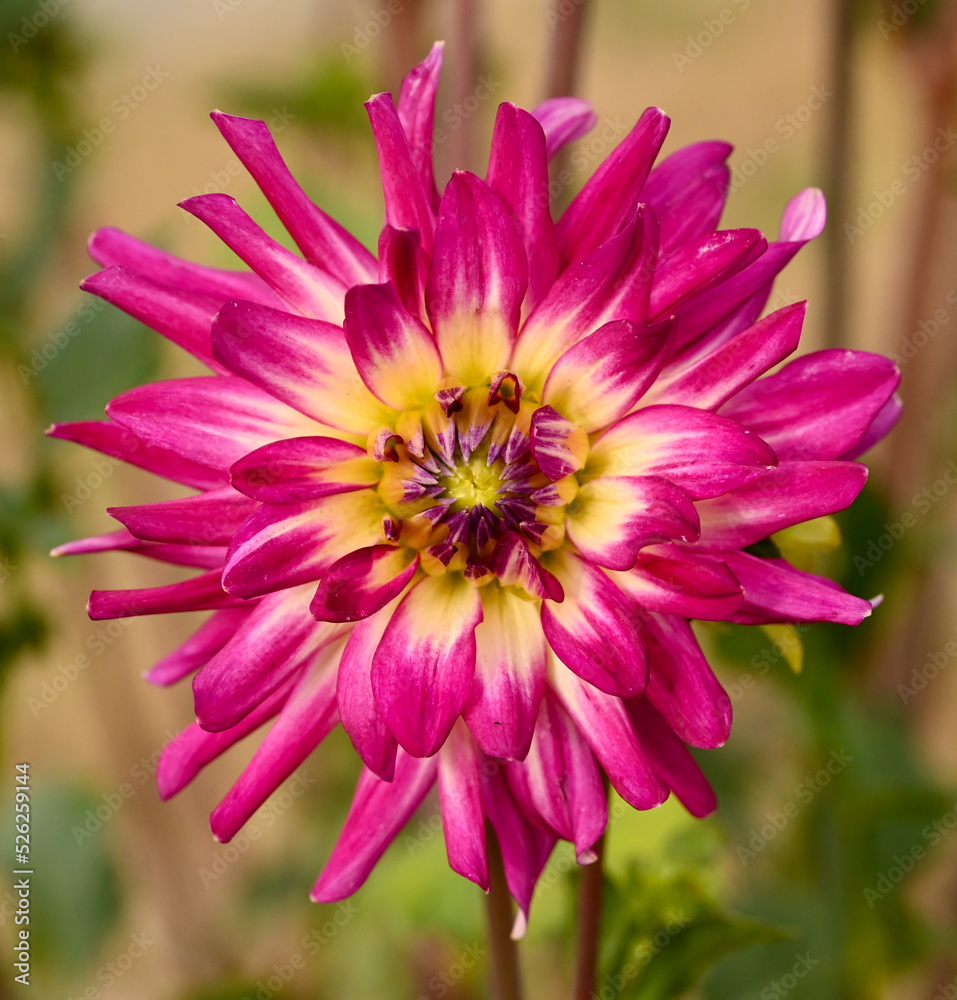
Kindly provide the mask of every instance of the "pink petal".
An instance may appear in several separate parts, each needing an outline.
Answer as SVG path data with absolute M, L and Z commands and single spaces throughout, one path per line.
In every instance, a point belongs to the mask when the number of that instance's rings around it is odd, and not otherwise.
M 487 892 L 490 888 L 485 833 L 485 819 L 482 802 L 482 754 L 471 738 L 463 722 L 459 719 L 438 754 L 438 783 L 443 826 L 449 864 L 453 871 L 474 882 Z
M 532 418 L 530 438 L 531 451 L 542 472 L 554 482 L 583 468 L 588 451 L 587 435 L 583 430 L 559 414 L 550 406 L 543 406 L 536 410 Z
M 162 614 L 184 611 L 212 610 L 224 607 L 236 607 L 242 603 L 222 589 L 221 571 L 217 569 L 178 583 L 150 588 L 92 592 L 88 604 L 88 616 L 94 620 L 112 619 L 139 615 Z
M 839 457 L 843 459 L 855 459 L 862 455 L 888 435 L 894 428 L 902 415 L 903 407 L 902 398 L 895 392 L 874 417 L 867 430 L 859 441 L 845 453 Z
M 368 458 L 366 450 L 349 442 L 331 438 L 316 436 L 286 439 L 266 445 L 245 456 L 230 468 L 230 478 L 233 487 L 250 498 L 269 503 L 284 503 L 318 498 L 336 493 L 353 492 L 377 484 L 381 475 L 381 465 Z
M 170 380 L 137 387 L 114 399 L 107 406 L 108 415 L 148 444 L 174 452 L 191 462 L 226 471 L 231 465 L 250 451 L 274 440 L 308 433 L 309 425 L 305 418 L 241 378 L 229 376 L 211 376 Z
M 524 304 L 527 312 L 543 298 L 555 280 L 558 264 L 558 253 L 554 227 L 549 206 L 549 186 L 545 136 L 539 123 L 531 114 L 506 101 L 499 106 L 492 138 L 487 177 L 487 184 L 503 201 L 518 222 L 521 231 L 528 271 L 528 288 Z
M 607 821 L 607 797 L 596 761 L 586 741 L 553 694 L 549 692 L 541 706 L 529 756 L 521 763 L 507 764 L 508 781 L 520 802 L 528 802 L 538 817 L 560 837 L 572 842 L 580 861 L 585 857 L 604 831 Z
M 377 545 L 356 550 L 343 557 L 326 570 L 309 610 L 317 620 L 335 622 L 353 622 L 367 618 L 382 609 L 403 591 L 414 575 L 419 565 L 418 553 L 405 546 Z
M 493 584 L 480 589 L 484 620 L 476 627 L 476 666 L 468 699 L 463 712 L 465 720 L 477 743 L 489 756 L 522 760 L 528 752 L 545 684 L 547 648 L 535 603 L 521 598 L 504 587 Z
M 614 787 L 624 800 L 637 809 L 648 809 L 661 804 L 668 797 L 668 790 L 655 775 L 639 744 L 623 701 L 587 683 L 559 663 L 552 661 L 550 665 L 550 679 L 563 706 L 588 743 Z
M 135 536 L 143 539 L 191 546 L 228 545 L 233 535 L 246 518 L 257 509 L 259 504 L 229 486 L 182 499 L 136 506 L 107 508 L 107 513 L 118 520 Z
M 266 504 L 248 518 L 234 536 L 227 554 L 223 575 L 223 586 L 232 594 L 245 598 L 253 597 L 309 582 L 316 582 L 330 566 L 358 546 L 374 544 L 383 540 L 382 529 L 383 518 L 387 512 L 376 494 L 370 490 L 351 494 L 338 494 L 314 500 L 277 505 Z
M 856 625 L 871 614 L 872 603 L 847 593 L 832 581 L 794 568 L 784 560 L 759 558 L 743 552 L 729 552 L 720 557 L 737 577 L 744 589 L 744 602 L 728 620 L 750 624 L 774 622 L 804 622 L 827 621 Z
M 229 841 L 267 799 L 308 757 L 338 723 L 335 693 L 336 683 L 336 666 L 342 645 L 338 642 L 322 651 L 318 659 L 305 669 L 283 705 L 278 717 L 247 766 L 211 815 L 211 826 L 214 836 L 221 842 Z
M 597 123 L 598 117 L 588 102 L 582 99 L 573 97 L 557 97 L 546 100 L 533 109 L 532 114 L 542 127 L 546 138 L 547 159 L 551 160 L 559 150 L 569 143 L 587 134 Z
M 437 207 L 439 198 L 434 178 L 432 156 L 435 104 L 436 96 L 442 65 L 444 42 L 439 41 L 434 44 L 428 57 L 403 78 L 397 110 L 400 123 L 409 143 L 412 159 L 433 207 Z
M 424 183 L 419 168 L 422 163 L 421 147 L 414 153 L 390 94 L 383 93 L 374 96 L 365 103 L 372 127 L 378 152 L 385 204 L 386 222 L 397 229 L 418 229 L 424 250 L 431 255 L 435 219 L 429 191 Z M 420 137 L 417 133 L 415 140 L 418 144 Z
M 326 866 L 311 893 L 314 902 L 331 902 L 350 896 L 364 883 L 378 860 L 421 802 L 435 781 L 437 765 L 435 759 L 421 759 L 406 754 L 400 750 L 396 764 L 395 778 L 391 781 L 383 781 L 365 768 L 361 774 L 355 795 L 341 835 Z
M 876 354 L 846 350 L 823 350 L 794 360 L 775 373 L 748 385 L 723 405 L 721 412 L 757 433 L 772 446 L 781 459 L 839 459 L 861 440 L 875 418 L 899 384 L 900 374 L 893 362 Z
M 461 575 L 446 574 L 438 577 L 427 577 L 416 585 L 402 601 L 386 628 L 373 658 L 371 682 L 377 707 L 401 746 L 415 756 L 430 757 L 444 742 L 467 700 L 475 667 L 476 651 L 475 628 L 482 619 L 482 605 L 476 587 Z
M 628 710 L 633 722 L 639 742 L 648 758 L 657 777 L 671 788 L 682 803 L 694 817 L 703 818 L 718 808 L 715 794 L 686 746 L 674 733 L 647 699 L 636 699 L 628 703 Z
M 659 476 L 678 486 L 693 499 L 713 497 L 745 484 L 777 464 L 777 457 L 765 442 L 733 420 L 691 406 L 653 405 L 641 409 L 618 422 L 601 436 L 590 451 L 587 469 L 589 476 Z
M 594 333 L 575 344 L 558 359 L 545 382 L 541 399 L 590 434 L 623 417 L 641 397 L 658 375 L 672 322 L 646 326 L 619 320 L 607 323 Z
M 75 442 L 168 479 L 196 489 L 213 489 L 225 485 L 227 478 L 225 472 L 184 458 L 175 451 L 149 443 L 121 424 L 107 421 L 83 421 L 74 423 L 54 424 L 45 432 L 51 437 Z
M 443 376 L 442 360 L 435 342 L 425 327 L 404 309 L 394 288 L 386 284 L 360 286 L 350 289 L 346 298 L 345 335 L 357 368 L 365 384 L 385 404 L 399 410 L 422 407 L 433 401 L 434 395 Z
M 844 509 L 855 499 L 862 489 L 867 476 L 866 466 L 851 462 L 784 462 L 778 468 L 769 470 L 751 482 L 722 496 L 697 502 L 701 526 L 701 548 L 722 550 L 746 547 L 783 528 Z
M 518 326 L 521 305 L 527 286 L 527 266 L 521 231 L 502 199 L 477 177 L 464 171 L 456 171 L 445 188 L 436 224 L 434 256 L 426 287 L 426 305 L 446 369 L 467 385 L 477 384 L 507 365 Z
M 299 672 L 323 649 L 345 633 L 343 627 L 316 622 L 308 612 L 308 591 L 300 588 L 264 598 L 221 650 L 202 668 L 192 682 L 197 720 L 204 729 L 215 732 L 233 727 L 286 680 Z
M 152 328 L 191 354 L 212 370 L 220 373 L 226 370 L 213 358 L 210 332 L 213 319 L 223 303 L 223 299 L 212 295 L 178 289 L 123 267 L 111 267 L 86 278 L 81 284 L 82 289 L 96 295 Z
M 115 532 L 77 540 L 60 545 L 51 551 L 50 555 L 54 557 L 89 554 L 110 551 L 124 551 L 176 565 L 207 569 L 222 568 L 226 550 L 223 546 L 203 546 L 168 544 L 146 541 L 136 538 L 124 529 Z
M 679 617 L 649 613 L 646 620 L 646 637 L 651 665 L 646 697 L 656 708 L 673 731 L 685 742 L 697 747 L 713 748 L 723 745 L 729 736 L 732 718 L 732 707 L 730 699 L 716 678 L 699 646 L 688 621 Z
M 145 679 L 154 684 L 164 686 L 173 684 L 203 667 L 215 654 L 219 652 L 244 622 L 255 606 L 248 604 L 242 607 L 227 608 L 214 612 L 212 616 L 178 648 L 155 664 L 145 675 Z
M 258 185 L 307 260 L 331 273 L 346 287 L 375 280 L 376 266 L 374 257 L 343 227 L 319 208 L 311 201 L 291 174 L 264 122 L 237 117 L 214 111 L 210 116 L 221 133 Z
M 642 190 L 642 200 L 651 205 L 659 219 L 661 227 L 662 252 L 669 253 L 681 244 L 716 230 L 721 216 L 730 181 L 730 171 L 725 162 L 734 148 L 725 142 L 708 141 L 696 143 L 677 150 L 652 169 Z
M 568 538 L 587 559 L 601 566 L 614 570 L 630 570 L 634 565 L 639 553 L 645 546 L 674 539 L 694 542 L 698 536 L 698 516 L 693 504 L 681 489 L 659 477 L 610 477 L 592 480 L 581 487 L 575 499 L 567 509 L 566 531 Z
M 558 550 L 548 564 L 562 585 L 566 598 L 560 605 L 546 600 L 541 608 L 542 627 L 551 649 L 563 663 L 591 685 L 611 694 L 633 697 L 642 694 L 647 683 L 648 669 L 641 622 L 629 600 L 600 569 L 571 552 Z
M 419 231 L 412 229 L 398 229 L 385 225 L 380 233 L 378 246 L 379 254 L 379 268 L 378 281 L 383 284 L 392 283 L 404 308 L 412 316 L 424 322 L 427 318 L 425 303 L 425 287 L 431 262 L 422 249 Z
M 214 296 L 222 301 L 229 299 L 248 300 L 275 307 L 280 305 L 280 300 L 258 276 L 249 273 L 219 269 L 193 263 L 163 252 L 136 238 L 114 228 L 103 228 L 92 234 L 89 243 L 89 252 L 95 261 L 105 267 L 121 266 L 148 276 L 152 280 L 189 293 Z
M 641 190 L 670 126 L 669 118 L 659 108 L 649 108 L 642 115 L 631 131 L 597 169 L 565 211 L 558 223 L 558 234 L 563 266 L 579 261 L 619 232 L 626 220 L 630 219 L 639 201 Z
M 364 385 L 355 366 L 343 330 L 338 326 L 243 302 L 230 302 L 220 311 L 214 324 L 212 336 L 215 354 L 230 370 L 302 413 L 331 426 L 367 434 L 369 427 L 387 420 L 387 411 Z
M 244 212 L 233 197 L 223 194 L 198 195 L 181 202 L 180 206 L 204 223 L 235 253 L 272 288 L 285 305 L 304 316 L 336 323 L 341 322 L 343 296 L 347 287 L 340 280 L 321 268 L 302 260 L 275 241 Z

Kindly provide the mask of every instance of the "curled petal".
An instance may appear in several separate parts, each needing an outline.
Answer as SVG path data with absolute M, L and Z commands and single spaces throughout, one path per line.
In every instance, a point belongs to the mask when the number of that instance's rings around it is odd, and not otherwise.
M 404 546 L 378 545 L 354 551 L 336 562 L 326 570 L 310 608 L 314 617 L 321 621 L 346 622 L 358 621 L 378 612 L 402 592 L 415 574 L 419 564 L 418 553 Z
M 558 97 L 548 99 L 534 108 L 532 114 L 542 127 L 546 138 L 546 150 L 549 161 L 565 145 L 587 134 L 597 123 L 598 117 L 588 102 L 582 99 L 573 97 Z

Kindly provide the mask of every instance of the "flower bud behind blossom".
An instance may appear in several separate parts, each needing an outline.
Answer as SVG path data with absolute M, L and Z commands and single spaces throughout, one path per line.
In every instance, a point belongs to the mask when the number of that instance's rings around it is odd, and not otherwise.
M 584 865 L 608 822 L 602 772 L 631 807 L 649 810 L 673 793 L 695 817 L 711 813 L 716 799 L 687 747 L 718 748 L 730 733 L 731 704 L 698 647 L 689 619 L 746 623 L 860 622 L 873 608 L 829 581 L 750 548 L 783 529 L 839 511 L 855 500 L 867 474 L 856 458 L 889 431 L 899 415 L 896 366 L 874 353 L 825 349 L 766 374 L 797 349 L 806 304 L 790 304 L 761 319 L 776 274 L 825 224 L 823 196 L 810 188 L 787 204 L 776 243 L 752 229 L 716 230 L 729 186 L 728 144 L 711 141 L 684 147 L 654 166 L 670 120 L 649 108 L 554 223 L 548 203 L 548 160 L 596 123 L 584 100 L 555 98 L 528 112 L 506 102 L 498 108 L 486 178 L 458 170 L 440 193 L 431 167 L 435 101 L 442 45 L 405 78 L 397 104 L 385 93 L 366 103 L 381 165 L 386 214 L 376 256 L 309 200 L 291 175 L 264 123 L 215 113 L 213 120 L 290 232 L 302 257 L 274 242 L 229 196 L 209 193 L 184 202 L 250 269 L 240 272 L 194 265 L 109 228 L 95 233 L 89 247 L 102 268 L 82 286 L 165 335 L 208 366 L 211 374 L 135 387 L 107 405 L 107 421 L 55 425 L 49 433 L 131 462 L 195 492 L 179 500 L 109 509 L 123 530 L 61 546 L 57 555 L 121 549 L 191 569 L 184 582 L 138 590 L 93 592 L 91 618 L 212 610 L 195 635 L 153 667 L 148 679 L 165 686 L 192 675 L 197 719 L 164 750 L 157 778 L 165 799 L 245 735 L 269 726 L 255 755 L 211 817 L 215 837 L 227 842 L 340 722 L 365 765 L 344 830 L 311 895 L 320 902 L 342 899 L 360 887 L 387 846 L 436 782 L 450 866 L 487 890 L 486 820 L 498 837 L 522 932 L 536 882 L 558 838 L 569 840 Z

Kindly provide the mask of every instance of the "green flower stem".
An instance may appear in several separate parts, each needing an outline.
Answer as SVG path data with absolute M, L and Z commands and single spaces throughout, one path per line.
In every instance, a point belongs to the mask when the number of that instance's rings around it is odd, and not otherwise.
M 522 1000 L 522 989 L 517 946 L 511 935 L 513 916 L 511 899 L 506 880 L 500 848 L 492 827 L 488 824 L 486 828 L 490 882 L 490 891 L 487 897 L 487 913 L 489 929 L 489 946 L 492 970 L 492 985 L 491 996 L 497 1000 Z

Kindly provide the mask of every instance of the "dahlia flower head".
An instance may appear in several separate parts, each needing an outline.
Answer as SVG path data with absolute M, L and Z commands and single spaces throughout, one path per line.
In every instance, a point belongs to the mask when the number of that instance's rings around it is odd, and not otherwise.
M 303 253 L 300 257 L 273 240 L 225 193 L 188 198 L 181 206 L 208 225 L 250 269 L 236 272 L 188 263 L 110 228 L 93 235 L 90 253 L 103 268 L 82 285 L 189 351 L 212 372 L 133 388 L 107 405 L 108 420 L 57 425 L 50 431 L 198 491 L 182 499 L 108 510 L 124 530 L 64 545 L 58 555 L 120 549 L 198 571 L 181 583 L 91 594 L 92 619 L 195 610 L 213 611 L 196 633 L 147 674 L 158 685 L 193 677 L 196 720 L 165 747 L 158 773 L 160 793 L 169 798 L 236 742 L 271 722 L 251 761 L 211 816 L 214 836 L 227 842 L 340 722 L 365 765 L 342 834 L 312 892 L 317 901 L 339 900 L 355 891 L 435 783 L 451 868 L 488 890 L 486 823 L 496 832 L 521 934 L 535 885 L 558 839 L 569 840 L 580 863 L 590 863 L 609 816 L 602 771 L 624 802 L 643 811 L 674 794 L 695 817 L 714 810 L 715 796 L 687 747 L 716 748 L 728 738 L 732 706 L 696 642 L 690 619 L 746 623 L 861 622 L 873 605 L 789 563 L 763 541 L 781 530 L 846 508 L 862 489 L 867 469 L 853 460 L 889 431 L 898 416 L 897 369 L 884 357 L 848 350 L 818 350 L 766 375 L 798 347 L 806 303 L 786 305 L 761 319 L 776 274 L 825 224 L 822 194 L 806 189 L 786 206 L 777 243 L 753 229 L 716 230 L 729 186 L 728 144 L 712 141 L 686 146 L 653 166 L 670 124 L 662 110 L 648 108 L 555 222 L 550 210 L 548 161 L 597 120 L 585 101 L 560 97 L 527 112 L 508 102 L 498 107 L 485 179 L 457 170 L 440 193 L 431 165 L 434 105 L 443 49 L 439 46 L 403 80 L 399 101 L 379 93 L 366 103 L 380 160 L 386 219 L 375 256 L 307 197 L 287 168 L 265 124 L 216 112 L 211 117 Z

